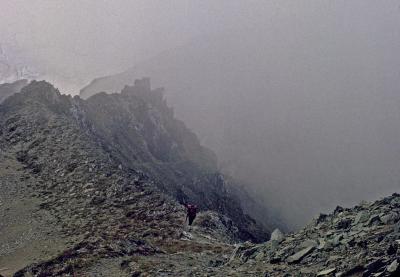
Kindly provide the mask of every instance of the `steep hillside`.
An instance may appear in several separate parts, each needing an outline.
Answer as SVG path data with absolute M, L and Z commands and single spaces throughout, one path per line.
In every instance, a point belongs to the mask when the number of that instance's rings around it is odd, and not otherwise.
M 61 94 L 48 83 L 34 81 L 17 94 L 6 99 L 0 106 L 0 147 L 1 151 L 0 200 L 2 220 L 0 242 L 0 274 L 9 274 L 26 266 L 17 276 L 23 276 L 29 272 L 53 276 L 88 270 L 101 264 L 119 264 L 121 257 L 178 252 L 177 247 L 185 248 L 186 242 L 181 239 L 184 228 L 184 208 L 175 200 L 195 202 L 203 211 L 198 220 L 204 236 L 198 244 L 190 245 L 196 249 L 231 249 L 224 242 L 250 239 L 256 241 L 267 240 L 268 234 L 241 210 L 240 203 L 228 195 L 222 175 L 211 169 L 214 161 L 213 155 L 199 144 L 195 136 L 180 122 L 175 120 L 158 91 L 147 90 L 139 85 L 127 89 L 120 95 L 99 95 L 86 101 Z M 222 244 L 211 243 L 216 236 Z M 123 270 L 117 265 L 117 272 Z M 134 269 L 127 269 L 127 274 Z

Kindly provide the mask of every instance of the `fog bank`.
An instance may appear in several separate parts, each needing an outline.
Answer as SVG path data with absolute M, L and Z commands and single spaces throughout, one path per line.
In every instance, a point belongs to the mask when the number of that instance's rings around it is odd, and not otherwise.
M 14 19 L 3 11 L 0 21 L 9 24 L 10 28 L 1 29 L 1 38 L 9 38 L 16 34 L 18 43 L 30 61 L 42 70 L 43 74 L 71 93 L 94 78 L 123 71 L 123 73 L 96 81 L 85 90 L 94 92 L 102 90 L 115 91 L 143 76 L 151 76 L 154 86 L 165 86 L 168 101 L 175 109 L 177 116 L 185 121 L 199 136 L 203 144 L 213 149 L 218 155 L 221 168 L 243 182 L 251 192 L 268 206 L 279 211 L 290 226 L 299 227 L 319 212 L 328 210 L 339 204 L 352 205 L 362 200 L 374 199 L 398 190 L 400 186 L 400 97 L 399 93 L 400 83 L 400 11 L 398 1 L 173 1 L 116 1 L 112 3 L 95 1 L 37 1 L 34 7 L 22 2 L 7 2 L 4 6 L 13 11 L 21 11 Z

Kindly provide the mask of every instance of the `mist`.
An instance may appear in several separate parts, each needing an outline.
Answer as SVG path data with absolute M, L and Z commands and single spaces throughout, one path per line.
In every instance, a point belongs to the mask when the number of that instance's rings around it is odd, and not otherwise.
M 279 213 L 290 228 L 297 228 L 320 212 L 326 212 L 338 205 L 353 205 L 362 200 L 370 200 L 398 191 L 400 184 L 400 55 L 400 10 L 398 1 L 362 1 L 112 1 L 1 1 L 0 20 L 0 42 L 18 50 L 18 62 L 24 61 L 35 68 L 40 76 L 53 82 L 64 92 L 74 94 L 96 77 L 113 75 L 90 85 L 86 90 L 113 92 L 143 76 L 151 77 L 153 85 L 165 87 L 168 104 L 174 107 L 176 115 L 198 134 L 203 144 L 217 152 L 221 169 L 237 179 L 268 208 Z

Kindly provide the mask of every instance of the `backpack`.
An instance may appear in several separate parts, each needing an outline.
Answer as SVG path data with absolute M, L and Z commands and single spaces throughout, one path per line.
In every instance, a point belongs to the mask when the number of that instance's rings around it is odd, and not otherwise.
M 193 216 L 195 216 L 197 212 L 197 206 L 189 204 L 188 203 L 187 208 L 188 215 Z

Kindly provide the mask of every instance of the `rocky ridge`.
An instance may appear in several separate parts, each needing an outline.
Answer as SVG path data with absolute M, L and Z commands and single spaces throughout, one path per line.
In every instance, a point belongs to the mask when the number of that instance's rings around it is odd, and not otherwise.
M 210 150 L 201 146 L 195 134 L 188 129 L 184 123 L 174 118 L 173 110 L 168 107 L 163 96 L 163 88 L 151 90 L 150 81 L 147 77 L 136 81 L 134 86 L 126 86 L 120 94 L 109 94 L 101 93 L 93 96 L 86 101 L 81 101 L 75 112 L 86 128 L 90 128 L 101 144 L 123 168 L 134 170 L 141 170 L 150 176 L 160 190 L 171 195 L 180 202 L 194 202 L 203 210 L 213 210 L 228 216 L 238 227 L 238 237 L 245 240 L 260 241 L 264 240 L 269 235 L 258 227 L 254 220 L 244 214 L 239 204 L 240 200 L 230 193 L 230 184 L 224 176 L 218 172 L 216 157 Z
M 149 101 L 140 97 L 141 90 L 122 97 L 119 107 L 111 105 L 112 109 L 110 121 L 93 121 L 99 111 L 99 97 L 91 102 L 63 95 L 47 82 L 33 82 L 18 93 L 6 99 L 0 106 L 0 153 L 1 157 L 0 200 L 2 222 L 0 226 L 0 274 L 18 276 L 95 276 L 99 272 L 105 273 L 104 267 L 114 269 L 110 274 L 116 276 L 130 276 L 140 269 L 129 257 L 154 256 L 166 257 L 190 249 L 190 255 L 199 255 L 204 251 L 209 251 L 208 258 L 221 253 L 228 253 L 232 247 L 230 243 L 240 239 L 255 238 L 250 228 L 257 225 L 240 211 L 240 205 L 226 193 L 222 176 L 201 165 L 198 159 L 209 155 L 205 149 L 205 155 L 200 151 L 194 160 L 190 161 L 188 157 L 193 157 L 185 147 L 189 147 L 192 151 L 203 150 L 196 140 L 190 142 L 191 132 L 183 143 L 168 135 L 168 128 L 161 123 L 154 127 L 156 118 L 149 119 Z M 184 163 L 190 174 L 179 184 L 181 200 L 194 201 L 189 193 L 193 190 L 209 200 L 203 204 L 196 228 L 189 233 L 184 232 L 184 207 L 177 202 L 175 193 L 165 193 L 175 179 L 168 177 Z M 130 121 L 112 130 L 114 118 Z M 125 137 L 124 145 L 119 142 L 127 133 L 118 134 L 117 130 L 131 132 L 134 136 Z M 237 211 L 235 220 L 223 211 Z M 184 134 L 186 130 L 182 123 L 177 122 L 179 130 Z M 155 169 L 163 170 L 163 174 L 156 178 Z M 127 113 L 122 104 L 137 112 Z M 157 115 L 157 108 L 153 106 L 153 117 Z M 114 140 L 107 136 L 111 130 Z M 143 139 L 147 134 L 153 141 Z M 125 145 L 124 153 L 117 151 Z M 164 148 L 165 140 L 171 148 Z M 166 136 L 160 141 L 156 140 L 161 136 Z M 127 138 L 137 139 L 131 143 Z M 131 149 L 130 155 L 123 157 Z

